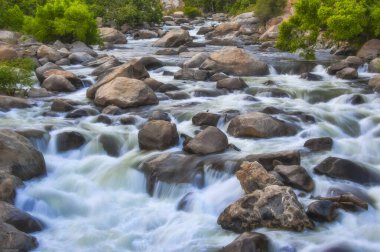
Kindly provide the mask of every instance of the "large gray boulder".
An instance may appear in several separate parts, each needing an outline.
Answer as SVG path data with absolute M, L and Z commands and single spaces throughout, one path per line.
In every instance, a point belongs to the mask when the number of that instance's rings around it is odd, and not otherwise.
M 173 29 L 167 33 L 161 38 L 154 43 L 153 46 L 158 47 L 169 47 L 167 48 L 174 47 L 178 47 L 192 41 L 191 37 L 188 31 L 181 29 Z
M 103 41 L 106 42 L 114 44 L 123 44 L 127 43 L 127 40 L 125 35 L 119 31 L 113 28 L 105 27 L 101 27 L 103 28 L 99 28 L 100 36 Z
M 380 55 L 380 40 L 378 39 L 372 39 L 368 41 L 360 48 L 360 49 L 357 54 L 357 56 L 363 59 L 368 61 L 373 59 Z

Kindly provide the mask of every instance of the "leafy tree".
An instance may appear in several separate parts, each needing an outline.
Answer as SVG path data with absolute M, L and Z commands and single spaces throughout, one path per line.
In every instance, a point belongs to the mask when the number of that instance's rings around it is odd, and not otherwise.
M 23 59 L 19 59 L 7 61 L 0 61 L 0 93 L 8 95 L 13 95 L 17 92 L 27 87 L 31 87 L 33 83 L 32 76 L 33 76 L 32 71 L 35 67 L 34 62 L 29 58 L 25 58 Z
M 230 7 L 229 11 L 230 13 L 235 15 L 238 14 L 250 11 L 253 11 L 253 9 L 256 3 L 256 0 L 238 0 Z
M 213 12 L 228 11 L 231 6 L 237 1 L 235 0 L 186 0 L 184 1 L 186 6 L 191 6 L 203 9 L 203 11 L 208 12 Z
M 68 43 L 79 40 L 89 44 L 98 42 L 98 34 L 97 25 L 94 16 L 89 10 L 86 4 L 77 0 L 50 0 L 43 6 L 38 6 L 37 8 L 35 17 L 26 17 L 24 24 L 24 31 L 34 36 L 39 40 L 45 42 L 51 42 L 58 39 L 64 42 L 68 42 Z
M 255 12 L 256 15 L 261 21 L 263 23 L 267 22 L 270 18 L 278 16 L 282 14 L 285 7 L 286 7 L 287 1 L 288 0 L 257 0 Z
M 327 37 L 338 42 L 346 41 L 357 47 L 370 38 L 374 38 L 380 36 L 380 1 L 376 0 L 341 0 L 337 1 L 331 0 L 300 0 L 295 4 L 296 14 L 280 26 L 279 35 L 277 42 L 277 48 L 293 52 L 299 49 L 303 49 L 305 57 L 314 57 L 314 52 L 313 48 L 321 31 L 325 33 Z
M 194 18 L 198 16 L 202 16 L 202 12 L 197 8 L 196 7 L 186 6 L 184 9 L 184 13 L 187 17 L 192 18 Z
M 17 31 L 21 30 L 24 20 L 24 15 L 19 6 L 17 5 L 12 5 L 6 0 L 0 0 L 0 29 L 8 29 Z

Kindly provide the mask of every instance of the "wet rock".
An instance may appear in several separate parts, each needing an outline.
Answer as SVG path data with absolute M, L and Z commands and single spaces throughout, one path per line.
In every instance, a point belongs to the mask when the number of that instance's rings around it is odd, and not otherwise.
M 72 92 L 76 91 L 76 87 L 67 79 L 61 75 L 51 75 L 46 79 L 44 80 L 41 86 L 49 91 L 56 92 Z
M 209 53 L 205 52 L 200 52 L 195 55 L 190 59 L 184 62 L 183 67 L 186 68 L 199 68 L 204 61 L 209 57 Z
M 236 90 L 240 90 L 245 88 L 248 87 L 248 86 L 245 81 L 241 78 L 227 78 L 217 81 L 217 88 L 224 88 L 230 91 Z
M 75 53 L 71 53 L 69 57 L 68 57 L 72 65 L 73 64 L 80 64 L 94 60 L 95 58 L 89 54 L 85 52 L 73 52 Z
M 245 51 L 241 49 L 234 47 L 227 47 L 222 49 L 211 54 L 207 60 L 201 65 L 200 69 L 211 70 L 217 72 L 223 72 L 226 74 L 241 76 L 260 76 L 265 75 L 269 73 L 269 69 L 267 64 L 250 55 Z
M 58 69 L 52 69 L 45 71 L 43 74 L 42 79 L 45 80 L 51 76 L 56 75 L 61 76 L 67 79 L 73 85 L 77 88 L 79 88 L 83 86 L 81 79 L 76 75 L 73 73 L 72 72 Z
M 65 118 L 69 118 L 73 119 L 85 117 L 94 116 L 99 114 L 99 113 L 96 109 L 90 108 L 78 108 L 80 109 L 76 109 L 68 113 Z
M 228 139 L 226 135 L 222 131 L 215 127 L 209 126 L 198 134 L 192 139 L 184 146 L 184 150 L 189 153 L 205 155 L 222 152 L 228 148 Z
M 144 83 L 147 85 L 154 91 L 158 90 L 163 84 L 163 83 L 156 80 L 152 78 L 146 78 L 145 80 L 144 78 Z
M 110 82 L 119 77 L 124 77 L 136 79 L 144 79 L 149 77 L 149 74 L 144 66 L 140 61 L 136 60 L 132 60 L 122 65 L 115 68 L 110 72 L 105 74 L 105 75 L 100 77 L 96 84 L 95 84 L 88 88 L 86 95 L 89 99 L 94 99 L 98 89 L 104 85 Z
M 167 48 L 163 48 L 165 49 L 161 49 L 155 52 L 157 53 L 154 54 L 159 55 L 164 55 L 168 56 L 173 55 L 177 55 L 179 54 L 179 50 L 177 49 Z
M 172 121 L 171 120 L 169 113 L 160 111 L 155 111 L 149 116 L 148 120 L 150 121 L 159 120 L 163 120 L 168 122 Z
M 241 26 L 238 22 L 224 22 L 226 23 L 222 23 L 216 27 L 215 28 L 214 30 L 206 35 L 206 38 L 209 39 L 215 37 L 222 37 L 228 34 L 239 31 L 239 30 Z
M 104 73 L 111 70 L 112 68 L 120 66 L 122 64 L 118 59 L 111 57 L 111 58 L 102 64 L 96 67 L 91 73 L 91 75 L 99 76 Z
M 147 161 L 142 164 L 142 168 L 147 178 L 147 189 L 148 193 L 152 195 L 155 189 L 156 184 L 158 181 L 175 184 L 186 183 L 198 183 L 199 178 L 197 177 L 201 176 L 200 180 L 203 180 L 203 175 L 202 171 L 198 168 L 196 160 L 194 156 L 177 153 L 164 153 L 151 159 Z
M 368 71 L 372 73 L 379 73 L 380 71 L 380 58 L 376 58 L 374 59 L 370 62 L 368 67 Z
M 296 135 L 297 131 L 293 126 L 275 118 L 263 113 L 257 112 L 247 114 L 238 116 L 233 119 L 230 123 L 227 130 L 230 135 L 237 137 L 243 137 L 266 138 Z
M 322 222 L 332 222 L 337 216 L 338 215 L 336 211 L 337 209 L 337 204 L 327 200 L 320 200 L 318 201 L 312 202 L 308 207 L 307 212 L 306 212 L 309 218 L 315 221 Z
M 57 144 L 57 149 L 59 152 L 63 152 L 77 149 L 81 147 L 86 143 L 86 139 L 85 138 L 81 133 L 74 131 L 68 131 L 66 132 L 58 133 L 56 142 Z
M 152 70 L 163 67 L 164 65 L 164 63 L 162 61 L 151 56 L 147 56 L 140 58 L 139 61 L 147 70 Z
M 323 80 L 323 77 L 319 75 L 308 72 L 309 73 L 305 73 L 301 74 L 301 78 L 304 79 L 311 81 L 319 81 Z
M 131 116 L 127 116 L 125 117 L 121 117 L 120 119 L 120 123 L 124 125 L 132 125 L 136 124 L 137 120 L 135 117 Z
M 38 243 L 35 237 L 29 235 L 25 233 L 18 230 L 12 226 L 8 224 L 0 222 L 0 251 L 8 252 L 23 252 L 32 250 L 38 247 Z
M 348 195 L 353 195 L 360 200 L 356 200 L 356 202 L 364 202 L 364 204 L 359 204 L 363 207 L 365 204 L 374 206 L 375 203 L 373 199 L 368 193 L 366 190 L 361 188 L 356 185 L 344 183 L 340 184 L 336 184 L 328 189 L 326 196 L 327 198 L 330 197 L 336 198 L 337 196 Z
M 203 26 L 201 27 L 200 27 L 199 31 L 198 29 L 197 35 L 204 35 L 208 33 L 213 31 L 214 29 L 214 27 L 208 26 Z
M 163 93 L 171 91 L 176 91 L 180 89 L 176 86 L 172 84 L 164 84 L 162 85 L 155 91 L 159 92 L 163 92 Z
M 116 44 L 126 44 L 127 42 L 126 36 L 124 34 L 117 30 L 113 28 L 105 27 L 101 27 L 103 28 L 99 28 L 100 35 L 101 39 L 105 42 Z
M 344 193 L 337 196 L 325 197 L 317 197 L 317 199 L 322 200 L 327 200 L 335 203 L 337 207 L 344 209 L 348 211 L 356 211 L 360 209 L 368 210 L 368 203 L 351 193 Z
M 217 252 L 268 252 L 269 250 L 269 241 L 267 237 L 263 234 L 255 232 L 245 232 L 239 236 L 232 242 Z
M 217 81 L 222 80 L 228 78 L 229 78 L 229 76 L 223 73 L 217 73 L 213 75 L 210 77 L 211 82 L 212 81 Z
M 9 60 L 16 59 L 18 56 L 17 52 L 13 47 L 6 45 L 1 45 L 0 43 L 0 60 Z
M 37 77 L 40 82 L 43 82 L 45 78 L 44 78 L 43 74 L 47 71 L 53 69 L 63 70 L 63 68 L 53 63 L 50 62 L 42 66 L 37 68 L 35 71 Z
M 76 41 L 70 45 L 70 52 L 75 53 L 77 52 L 86 53 L 92 56 L 93 57 L 97 57 L 98 55 L 94 50 L 82 42 L 78 41 Z
M 134 39 L 148 39 L 157 38 L 158 36 L 158 34 L 156 32 L 144 29 L 140 30 L 133 34 Z
M 110 106 L 105 107 L 102 111 L 103 114 L 112 115 L 119 115 L 123 114 L 122 108 L 121 110 L 119 107 L 112 105 L 108 105 Z
M 380 40 L 378 39 L 371 39 L 364 44 L 359 51 L 358 50 L 357 56 L 367 61 L 367 60 L 371 60 L 375 58 L 379 55 L 380 55 Z
M 99 141 L 108 155 L 112 157 L 119 157 L 122 145 L 122 144 L 117 137 L 109 134 L 101 134 L 99 137 Z
M 274 171 L 278 173 L 281 177 L 285 185 L 290 186 L 294 188 L 308 192 L 310 192 L 314 190 L 315 184 L 313 180 L 307 172 L 302 166 L 296 165 L 290 165 L 292 166 L 284 165 L 277 165 L 274 169 Z
M 195 89 L 193 93 L 193 96 L 196 97 L 215 97 L 227 94 L 227 91 L 223 90 L 207 89 Z
M 10 174 L 4 173 L 0 173 L 0 201 L 3 201 L 8 203 L 13 204 L 16 196 L 16 192 L 17 188 L 22 186 L 23 184 L 21 180 L 17 177 Z
M 98 116 L 96 120 L 97 123 L 102 123 L 107 125 L 111 125 L 112 123 L 112 119 L 105 115 L 102 114 Z
M 249 155 L 242 160 L 252 162 L 256 161 L 263 165 L 265 169 L 269 171 L 273 170 L 275 166 L 280 164 L 287 165 L 300 165 L 300 153 L 299 151 L 295 151 L 289 150 L 291 151 L 284 151 L 269 153 L 268 153 Z
M 236 176 L 240 182 L 241 186 L 247 195 L 257 190 L 261 190 L 270 185 L 283 185 L 283 183 L 279 180 L 272 174 L 267 172 L 267 171 L 260 163 L 256 162 L 243 162 L 240 167 L 240 169 L 236 172 Z
M 354 56 L 349 56 L 344 60 L 342 61 L 346 63 L 348 67 L 351 67 L 357 69 L 362 65 L 364 64 L 363 58 L 362 60 L 360 57 Z
M 44 226 L 41 221 L 35 218 L 29 214 L 18 209 L 12 205 L 8 203 L 0 201 L 0 222 L 3 222 L 13 226 L 19 230 L 26 233 L 30 233 L 39 231 L 43 230 Z
M 204 112 L 203 112 L 196 114 L 192 119 L 192 123 L 197 126 L 214 126 L 216 127 L 220 118 L 221 118 L 221 115 L 212 113 Z
M 184 45 L 192 40 L 188 31 L 181 29 L 173 29 L 167 33 L 161 38 L 154 43 L 153 46 L 160 47 L 168 47 L 166 48 L 174 47 L 178 47 L 182 45 Z
M 61 59 L 55 62 L 57 64 L 55 65 L 62 66 L 66 66 L 70 65 L 71 62 L 70 61 L 68 58 L 64 58 L 62 59 Z
M 164 150 L 169 148 L 178 144 L 179 138 L 177 130 L 176 125 L 166 121 L 162 120 L 156 120 L 154 121 L 150 121 L 140 130 L 138 134 L 138 138 L 140 149 L 145 150 Z
M 380 174 L 365 167 L 359 165 L 349 160 L 344 159 L 335 157 L 328 157 L 319 164 L 314 168 L 315 173 L 328 176 L 332 178 L 348 180 L 354 182 L 361 184 L 367 185 L 376 184 L 380 184 Z
M 380 92 L 380 75 L 377 75 L 375 76 L 369 80 L 368 85 L 371 88 L 375 91 L 378 92 Z
M 193 206 L 192 205 L 192 204 L 194 200 L 194 193 L 190 192 L 191 193 L 187 193 L 184 197 L 183 196 L 177 205 L 176 209 L 179 211 L 191 212 Z
M 28 91 L 28 97 L 33 98 L 37 98 L 48 97 L 53 95 L 53 93 L 46 90 L 46 88 L 30 88 Z
M 174 79 L 181 80 L 190 80 L 203 81 L 207 80 L 209 76 L 209 72 L 208 71 L 195 69 L 186 68 L 178 71 L 174 74 Z
M 348 99 L 348 103 L 349 103 L 353 105 L 357 105 L 365 103 L 365 99 L 362 95 L 356 94 L 354 95 L 353 95 Z
M 189 99 L 192 97 L 189 94 L 183 91 L 170 91 L 165 93 L 170 99 L 177 100 L 182 100 Z
M 302 206 L 298 201 L 296 196 L 290 187 L 274 185 L 270 185 L 261 190 L 257 190 L 252 193 L 245 196 L 229 206 L 222 212 L 218 219 L 218 224 L 222 226 L 225 229 L 240 233 L 246 232 L 256 228 L 263 227 L 281 229 L 301 232 L 306 228 L 313 228 L 314 226 L 305 213 Z
M 45 161 L 43 156 L 40 152 L 35 149 L 28 139 L 10 130 L 4 129 L 0 129 L 0 172 L 8 173 L 18 177 L 23 180 L 28 180 L 37 177 L 42 176 L 46 174 L 46 168 Z
M 37 51 L 37 57 L 40 58 L 45 58 L 49 60 L 47 61 L 54 62 L 55 62 L 61 59 L 62 59 L 62 57 L 59 52 L 55 49 L 51 47 L 44 45 L 43 45 L 39 47 Z
M 0 111 L 9 111 L 10 109 L 17 108 L 19 109 L 28 108 L 32 107 L 32 103 L 25 99 L 17 97 L 15 97 L 0 95 Z
M 338 74 L 336 73 L 348 67 L 348 63 L 347 63 L 343 61 L 340 61 L 342 62 L 335 63 L 328 67 L 327 70 L 328 74 L 333 75 Z
M 123 108 L 133 107 L 145 105 L 153 105 L 158 104 L 158 100 L 153 90 L 147 86 L 144 82 L 139 80 L 123 77 L 119 77 L 106 84 L 101 86 L 96 92 L 94 103 L 98 105 L 103 106 L 114 105 Z
M 333 139 L 329 137 L 324 137 L 320 138 L 315 138 L 307 140 L 304 144 L 304 148 L 305 147 L 313 151 L 324 151 L 331 150 L 333 145 Z
M 60 99 L 55 99 L 52 104 L 51 106 L 51 110 L 55 112 L 68 112 L 74 110 L 75 108 L 71 103 L 66 100 Z
M 344 68 L 336 73 L 336 76 L 339 78 L 349 80 L 357 79 L 358 77 L 358 73 L 356 69 L 354 68 Z

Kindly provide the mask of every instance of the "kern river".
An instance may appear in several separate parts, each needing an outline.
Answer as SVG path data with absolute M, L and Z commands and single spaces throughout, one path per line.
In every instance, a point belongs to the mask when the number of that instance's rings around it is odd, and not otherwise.
M 380 186 L 365 187 L 351 182 L 333 179 L 313 173 L 313 168 L 327 157 L 334 156 L 348 159 L 362 164 L 371 169 L 380 171 L 380 96 L 369 90 L 366 83 L 372 75 L 367 72 L 366 66 L 359 68 L 359 81 L 345 81 L 326 74 L 326 66 L 337 59 L 325 51 L 317 52 L 317 62 L 304 61 L 294 54 L 278 52 L 260 52 L 258 46 L 248 46 L 244 48 L 270 65 L 270 74 L 264 77 L 244 77 L 249 87 L 243 91 L 226 92 L 214 97 L 200 97 L 196 94 L 199 89 L 216 90 L 215 82 L 173 80 L 173 76 L 162 74 L 166 71 L 175 72 L 181 68 L 176 66 L 199 51 L 214 51 L 222 48 L 217 46 L 193 48 L 179 56 L 155 56 L 156 48 L 151 46 L 155 39 L 138 40 L 128 37 L 129 42 L 112 50 L 96 52 L 115 56 L 122 62 L 135 58 L 151 55 L 169 64 L 161 68 L 149 71 L 151 77 L 161 82 L 173 84 L 190 95 L 190 99 L 176 100 L 160 98 L 159 105 L 128 110 L 127 114 L 111 116 L 113 123 L 109 125 L 96 122 L 97 116 L 66 120 L 65 113 L 50 115 L 51 98 L 36 99 L 37 106 L 26 109 L 14 109 L 8 112 L 0 112 L 0 127 L 16 129 L 50 127 L 50 138 L 36 140 L 32 143 L 44 154 L 48 172 L 47 176 L 27 182 L 25 187 L 17 191 L 16 206 L 42 220 L 48 226 L 44 231 L 33 234 L 38 240 L 39 246 L 35 251 L 105 252 L 110 251 L 182 251 L 216 251 L 234 240 L 239 235 L 223 229 L 217 223 L 217 218 L 224 209 L 245 194 L 238 181 L 226 164 L 224 170 L 213 169 L 210 165 L 204 165 L 204 185 L 157 183 L 152 196 L 147 193 L 146 178 L 141 170 L 141 163 L 163 151 L 143 151 L 139 149 L 137 134 L 151 112 L 157 110 L 168 112 L 179 133 L 193 136 L 199 127 L 192 125 L 191 118 L 200 112 L 226 113 L 260 111 L 267 107 L 274 107 L 289 113 L 276 115 L 276 117 L 295 124 L 299 130 L 295 136 L 266 139 L 254 139 L 236 138 L 227 134 L 228 121 L 220 119 L 217 127 L 228 135 L 228 140 L 242 151 L 230 149 L 222 154 L 216 154 L 211 157 L 218 160 L 238 159 L 253 154 L 290 150 L 301 150 L 301 165 L 309 172 L 316 184 L 314 191 L 308 194 L 295 190 L 299 200 L 305 207 L 311 202 L 311 196 L 325 196 L 331 187 L 353 187 L 368 194 L 373 203 L 367 211 L 353 212 L 339 211 L 339 217 L 332 223 L 316 223 L 316 230 L 307 230 L 300 233 L 262 228 L 255 230 L 268 236 L 272 251 L 287 251 L 317 252 L 334 246 L 343 249 L 338 251 L 380 251 Z M 61 153 L 56 148 L 57 134 L 65 131 L 77 131 L 86 137 L 86 144 L 79 149 Z M 303 144 L 308 138 L 331 137 L 334 141 L 332 151 L 310 153 L 304 150 Z M 99 139 L 101 135 L 111 136 L 120 153 L 117 157 L 108 156 Z M 73 93 L 56 96 L 82 102 L 82 107 L 89 107 L 90 102 L 86 97 L 86 87 Z M 90 74 L 94 69 L 80 65 L 72 65 L 64 68 L 86 78 L 89 82 L 96 82 Z M 309 71 L 324 77 L 319 82 L 301 79 L 299 73 Z M 178 210 L 179 201 L 190 192 L 191 200 L 185 211 Z M 119 119 L 128 115 L 136 119 L 136 125 L 122 125 Z M 360 94 L 365 102 L 354 106 L 349 100 L 356 94 Z M 182 139 L 179 144 L 163 152 L 182 152 Z M 302 120 L 291 112 L 300 112 L 316 120 Z M 204 42 L 204 36 L 196 36 L 198 28 L 189 32 L 199 42 Z M 269 80 L 276 84 L 271 86 L 266 85 Z M 274 96 L 272 90 L 281 94 Z

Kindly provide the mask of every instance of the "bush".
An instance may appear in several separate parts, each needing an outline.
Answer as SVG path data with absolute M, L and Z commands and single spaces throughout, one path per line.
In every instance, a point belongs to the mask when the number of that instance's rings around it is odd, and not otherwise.
M 9 61 L 0 61 L 0 93 L 3 93 L 7 95 L 14 95 L 18 91 L 22 90 L 27 87 L 31 87 L 33 84 L 32 75 L 32 71 L 35 67 L 34 62 L 29 58 L 22 59 L 18 59 Z
M 254 10 L 254 5 L 255 7 L 256 0 L 237 0 L 231 7 L 229 12 L 234 15 L 241 14 L 241 13 L 250 12 Z
M 321 31 L 325 32 L 328 39 L 332 39 L 338 42 L 345 41 L 349 42 L 353 45 L 358 47 L 364 42 L 371 38 L 375 38 L 380 36 L 380 2 L 372 0 L 342 0 L 338 1 L 324 0 L 300 0 L 295 4 L 296 14 L 280 26 L 279 35 L 277 42 L 277 48 L 293 52 L 299 49 L 303 49 L 305 57 L 314 57 L 314 52 L 313 48 L 316 43 L 318 36 Z
M 24 30 L 27 33 L 32 35 L 42 42 L 51 42 L 58 40 L 69 43 L 79 40 L 88 44 L 92 44 L 98 42 L 99 38 L 96 21 L 93 15 L 89 10 L 87 5 L 77 0 L 50 0 L 43 6 L 38 6 L 37 8 L 35 17 L 25 17 Z
M 21 31 L 24 20 L 24 15 L 19 6 L 17 5 L 11 5 L 5 0 L 0 0 L 0 29 L 7 29 L 17 31 Z
M 186 6 L 191 6 L 199 8 L 206 12 L 219 12 L 228 11 L 231 6 L 237 1 L 235 0 L 184 0 Z
M 287 0 L 257 0 L 255 11 L 256 16 L 259 18 L 262 23 L 265 23 L 270 19 L 274 17 L 278 16 L 282 14 L 287 3 Z
M 184 9 L 184 13 L 187 17 L 192 18 L 194 18 L 198 16 L 202 16 L 202 12 L 197 8 L 196 7 L 186 6 Z

